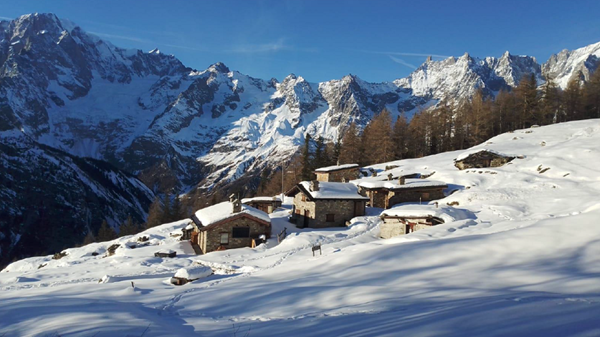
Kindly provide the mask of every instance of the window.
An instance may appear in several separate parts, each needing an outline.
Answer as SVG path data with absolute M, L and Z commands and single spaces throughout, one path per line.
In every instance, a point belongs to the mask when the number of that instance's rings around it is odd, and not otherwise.
M 221 233 L 220 236 L 220 244 L 223 245 L 227 245 L 229 242 L 229 234 L 227 233 Z
M 430 194 L 427 192 L 423 192 L 422 195 L 422 199 L 426 200 L 430 198 Z
M 326 222 L 334 222 L 335 220 L 335 214 L 327 214 L 326 217 Z
M 301 201 L 306 201 L 306 197 L 303 193 L 301 196 Z
M 296 209 L 295 213 L 299 215 L 301 214 L 301 213 L 300 209 Z
M 249 238 L 250 236 L 250 228 L 246 227 L 234 227 L 232 231 L 232 238 Z

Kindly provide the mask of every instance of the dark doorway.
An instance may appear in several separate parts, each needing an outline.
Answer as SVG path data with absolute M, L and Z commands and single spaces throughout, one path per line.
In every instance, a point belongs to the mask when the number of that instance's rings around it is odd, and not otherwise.
M 310 210 L 309 212 L 309 210 L 305 210 L 304 213 L 304 220 L 303 227 L 308 227 L 309 223 Z

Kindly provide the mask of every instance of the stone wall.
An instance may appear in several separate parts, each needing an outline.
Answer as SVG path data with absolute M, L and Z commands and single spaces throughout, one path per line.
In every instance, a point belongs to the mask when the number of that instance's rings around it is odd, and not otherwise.
M 470 168 L 500 167 L 513 160 L 516 157 L 503 156 L 496 154 L 490 152 L 482 151 L 470 155 L 466 158 L 460 161 L 456 161 L 455 165 L 458 169 L 462 170 Z
M 359 176 L 359 171 L 358 167 L 350 168 L 350 169 L 334 171 L 330 172 L 315 172 L 317 177 L 317 181 L 328 182 L 343 182 L 344 178 L 351 180 L 357 179 Z
M 223 246 L 227 249 L 246 247 L 251 247 L 252 238 L 256 238 L 262 235 L 266 235 L 268 239 L 271 234 L 271 225 L 265 225 L 247 217 L 241 217 L 224 223 L 200 232 L 199 239 L 199 244 L 203 252 L 206 253 L 217 250 L 221 245 L 221 233 L 229 233 L 229 243 Z M 233 238 L 233 227 L 241 227 L 250 228 L 250 233 L 249 237 L 243 238 Z
M 409 232 L 413 232 L 427 228 L 432 226 L 427 222 L 430 221 L 426 218 L 412 219 L 409 221 L 403 219 L 393 218 L 385 218 L 380 226 L 380 237 L 385 239 L 407 234 L 406 233 L 406 227 L 409 226 L 407 223 L 413 223 L 413 225 Z
M 296 226 L 301 228 L 304 227 L 304 218 L 305 210 L 309 210 L 309 222 L 308 226 L 310 227 L 310 223 L 315 216 L 316 212 L 316 207 L 315 202 L 309 201 L 307 197 L 302 192 L 298 192 L 294 197 L 293 203 L 294 207 L 294 212 L 293 216 L 296 220 Z M 304 201 L 302 200 L 303 196 L 306 197 Z
M 365 201 L 361 200 L 322 200 L 308 201 L 308 197 L 305 201 L 302 201 L 302 191 L 294 196 L 294 214 L 293 216 L 296 220 L 296 224 L 299 228 L 304 226 L 304 215 L 305 210 L 309 210 L 308 227 L 313 228 L 319 228 L 340 226 L 344 226 L 347 221 L 359 215 L 364 215 Z M 360 203 L 359 208 L 361 214 L 355 215 L 355 202 Z M 327 220 L 327 214 L 334 214 L 334 222 L 328 222 Z
M 397 204 L 407 202 L 426 202 L 441 199 L 445 197 L 443 192 L 444 188 L 423 188 L 421 189 L 399 190 L 395 192 L 390 191 L 388 195 L 388 199 L 387 208 L 391 207 Z
M 314 228 L 318 228 L 338 226 L 344 226 L 346 222 L 355 217 L 355 202 L 362 203 L 360 207 L 364 210 L 365 201 L 343 200 L 316 200 L 316 215 L 315 219 L 311 221 L 310 227 Z M 334 214 L 334 222 L 328 222 L 327 220 L 327 214 Z

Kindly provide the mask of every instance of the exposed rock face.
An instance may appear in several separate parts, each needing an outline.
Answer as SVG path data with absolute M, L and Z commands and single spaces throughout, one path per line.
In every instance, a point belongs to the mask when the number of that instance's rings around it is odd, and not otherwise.
M 533 57 L 511 55 L 507 52 L 499 58 L 478 59 L 467 54 L 438 61 L 429 59 L 408 77 L 387 83 L 368 83 L 353 75 L 321 83 L 311 83 L 299 76 L 291 74 L 280 83 L 274 79 L 264 81 L 231 70 L 222 63 L 213 64 L 204 71 L 196 71 L 186 67 L 174 57 L 155 50 L 148 52 L 121 49 L 86 32 L 74 24 L 50 14 L 32 14 L 10 21 L 0 21 L 0 97 L 12 110 L 0 110 L 0 129 L 21 129 L 36 141 L 75 155 L 101 159 L 142 177 L 150 187 L 160 189 L 185 189 L 198 185 L 204 190 L 226 187 L 240 179 L 252 182 L 263 167 L 279 165 L 300 147 L 307 133 L 323 135 L 327 139 L 335 139 L 353 122 L 363 128 L 375 114 L 387 107 L 395 117 L 404 111 L 409 118 L 416 110 L 437 104 L 441 100 L 460 100 L 470 97 L 479 88 L 494 96 L 500 89 L 514 87 L 523 75 L 532 73 L 542 82 L 542 73 L 547 72 L 557 78 L 561 87 L 566 86 L 566 79 L 581 70 L 586 77 L 596 67 L 600 43 L 571 52 L 563 51 L 541 67 Z
M 542 67 L 544 74 L 554 79 L 559 87 L 563 89 L 567 87 L 568 82 L 575 76 L 582 76 L 582 79 L 586 81 L 590 79 L 590 74 L 594 72 L 600 63 L 600 42 L 588 46 L 571 51 L 564 50 L 557 54 L 552 55 L 550 58 Z

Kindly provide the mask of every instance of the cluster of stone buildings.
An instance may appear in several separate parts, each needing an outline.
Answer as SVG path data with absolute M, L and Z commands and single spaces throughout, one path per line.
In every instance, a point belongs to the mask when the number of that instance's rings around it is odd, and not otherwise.
M 365 215 L 367 206 L 386 209 L 382 214 L 381 236 L 387 238 L 408 233 L 442 223 L 448 219 L 448 209 L 435 204 L 431 205 L 421 205 L 444 197 L 448 186 L 445 182 L 422 179 L 418 173 L 393 174 L 377 177 L 376 171 L 372 170 L 372 177 L 362 178 L 357 164 L 345 164 L 315 169 L 316 181 L 302 181 L 285 193 L 285 196 L 293 198 L 293 204 L 290 221 L 300 228 L 319 228 L 347 225 L 352 218 Z M 263 242 L 271 236 L 271 222 L 268 214 L 272 213 L 283 204 L 280 197 L 259 197 L 243 199 L 240 203 L 233 195 L 229 201 L 214 205 L 197 211 L 192 218 L 193 224 L 183 229 L 183 238 L 190 240 L 197 253 L 201 254 L 213 251 L 244 247 L 253 247 Z M 455 160 L 455 166 L 460 169 L 479 167 L 497 167 L 511 161 L 514 157 L 487 150 L 482 150 L 464 154 Z M 392 206 L 403 203 L 416 203 L 411 205 L 394 208 Z

